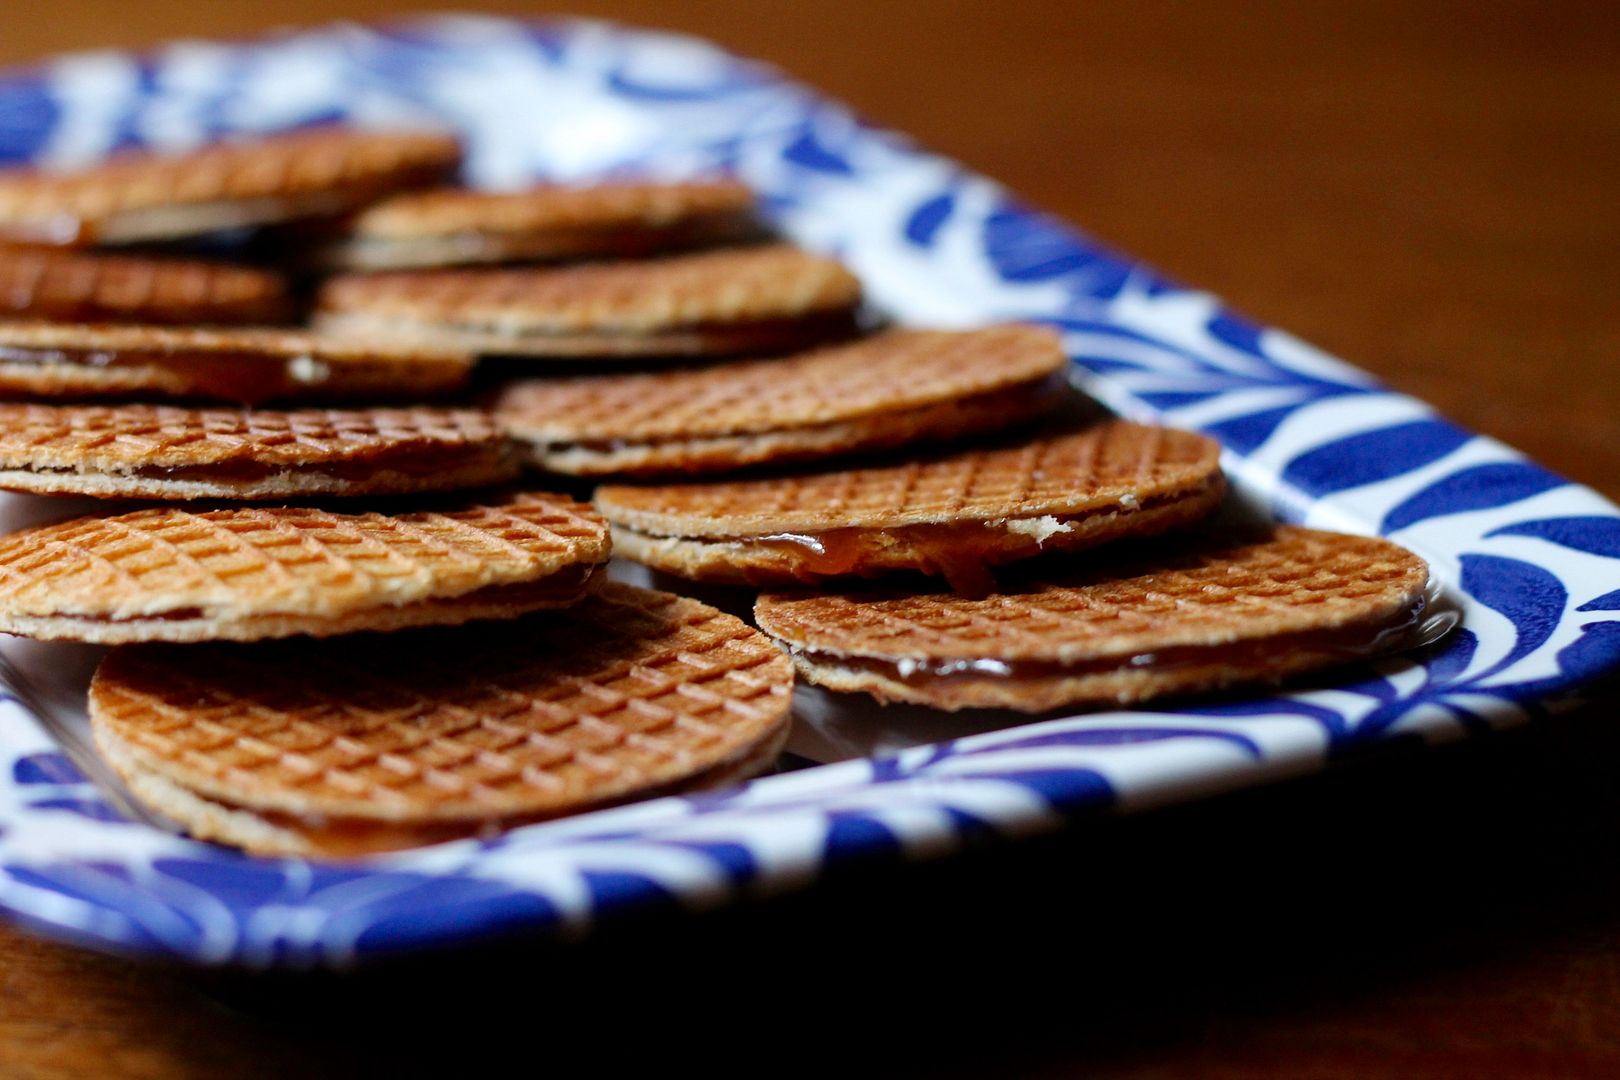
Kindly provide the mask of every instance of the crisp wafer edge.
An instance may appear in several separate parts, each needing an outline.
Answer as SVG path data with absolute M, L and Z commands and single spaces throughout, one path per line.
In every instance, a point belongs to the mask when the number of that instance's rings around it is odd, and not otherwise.
M 850 527 L 872 546 L 852 569 L 827 574 L 814 568 L 815 555 L 794 545 L 658 536 L 613 523 L 614 552 L 664 572 L 709 583 L 776 585 L 813 582 L 841 577 L 864 577 L 905 570 L 940 575 L 931 548 L 918 548 L 906 538 L 904 530 Z M 1224 496 L 1225 484 L 1218 473 L 1201 487 L 1174 494 L 1169 501 L 1135 510 L 1112 508 L 1061 519 L 1052 515 L 961 522 L 957 528 L 985 527 L 983 533 L 963 537 L 962 551 L 992 567 L 1052 552 L 1074 552 L 1123 538 L 1146 538 L 1199 521 L 1215 510 Z
M 311 323 L 316 331 L 340 338 L 386 341 L 397 344 L 463 350 L 480 355 L 530 359 L 643 360 L 661 357 L 719 357 L 801 351 L 852 337 L 861 329 L 853 307 L 828 314 L 817 311 L 808 315 L 702 327 L 592 333 L 506 334 L 425 321 L 413 322 L 394 315 L 318 312 Z
M 454 626 L 477 621 L 512 619 L 533 612 L 571 607 L 596 590 L 605 579 L 601 564 L 594 564 L 573 591 L 554 596 L 534 596 L 518 601 L 496 595 L 478 598 L 469 594 L 436 597 L 395 605 L 383 604 L 328 617 L 287 613 L 230 615 L 221 613 L 190 618 L 160 618 L 121 620 L 68 615 L 37 616 L 0 614 L 0 632 L 42 640 L 59 640 L 108 645 L 144 643 L 197 643 L 211 641 L 249 642 L 304 635 L 320 638 L 360 632 L 388 632 L 425 626 Z M 546 577 L 531 582 L 511 582 L 510 589 L 546 584 Z M 551 577 L 569 572 L 572 565 L 559 568 Z
M 355 826 L 389 842 L 335 849 L 318 841 L 319 834 L 297 828 L 298 815 L 257 810 L 206 796 L 165 775 L 139 749 L 124 742 L 97 721 L 92 703 L 91 732 L 98 749 L 132 794 L 146 807 L 182 826 L 193 838 L 241 848 L 255 855 L 344 858 L 375 854 L 433 843 L 487 835 L 506 830 L 647 799 L 719 789 L 740 784 L 771 769 L 785 747 L 791 730 L 791 714 L 786 697 L 778 721 L 755 741 L 699 773 L 668 784 L 627 792 L 543 815 L 478 817 L 401 821 L 339 818 L 331 820 Z
M 508 425 L 514 437 L 528 445 L 529 462 L 545 470 L 581 476 L 672 476 L 723 471 L 765 464 L 812 460 L 849 453 L 885 450 L 916 442 L 940 441 L 993 431 L 1048 410 L 1056 403 L 1047 378 L 916 409 L 877 414 L 830 424 L 750 434 L 645 443 L 598 449 L 571 444 L 547 444 L 526 439 L 521 425 Z
M 164 478 L 109 471 L 49 471 L 25 469 L 0 469 L 0 490 L 50 495 L 75 495 L 110 499 L 141 498 L 171 501 L 202 499 L 260 500 L 317 495 L 348 496 L 392 495 L 468 489 L 508 482 L 516 477 L 521 466 L 505 448 L 475 447 L 476 454 L 458 453 L 457 457 L 473 456 L 473 460 L 415 474 L 382 468 L 358 481 L 319 472 L 319 465 L 289 469 L 249 481 L 232 482 L 220 479 L 186 479 L 183 466 Z M 196 472 L 205 475 L 208 467 L 197 467 Z
M 230 403 L 257 404 L 267 401 L 326 401 L 372 397 L 389 399 L 441 395 L 465 386 L 471 373 L 471 362 L 447 357 L 440 361 L 392 364 L 385 362 L 319 362 L 322 377 L 311 382 L 296 378 L 298 358 L 267 360 L 280 366 L 282 389 L 271 393 L 229 394 L 211 391 L 208 379 L 164 363 L 99 366 L 74 362 L 0 363 L 0 399 L 57 398 L 71 400 L 103 397 L 122 398 L 134 394 L 151 394 L 174 399 L 209 399 Z
M 1213 655 L 1208 661 L 1179 663 L 1172 668 L 1130 668 L 1128 661 L 1115 670 L 1076 675 L 1057 674 L 1037 677 L 956 675 L 912 683 L 875 671 L 853 668 L 833 658 L 820 659 L 795 650 L 791 654 L 796 670 L 808 682 L 839 692 L 862 692 L 883 703 L 917 704 L 952 712 L 967 709 L 1000 709 L 1037 714 L 1063 708 L 1086 710 L 1127 706 L 1161 698 L 1216 691 L 1235 686 L 1275 684 L 1297 675 L 1352 663 L 1367 657 L 1347 656 L 1342 649 L 1292 647 L 1259 661 L 1233 664 Z M 1369 626 L 1383 625 L 1387 619 L 1368 621 Z
M 467 231 L 411 237 L 372 236 L 363 233 L 335 239 L 313 253 L 312 263 L 327 271 L 379 272 L 515 262 L 556 262 L 579 259 L 625 259 L 694 251 L 713 246 L 748 244 L 768 240 L 772 235 L 750 210 L 685 219 L 668 225 L 638 225 L 628 229 L 620 223 L 609 229 L 578 226 L 517 231 L 499 230 Z
M 375 822 L 373 836 L 381 835 L 400 842 L 357 849 L 322 846 L 309 832 L 278 823 L 272 816 L 205 797 L 156 772 L 141 767 L 127 747 L 100 727 L 93 732 L 97 747 L 127 788 L 145 807 L 182 826 L 192 838 L 237 847 L 253 855 L 337 859 L 378 855 L 411 847 L 477 837 L 578 814 L 657 797 L 692 794 L 735 786 L 769 771 L 781 754 L 791 729 L 785 720 L 746 754 L 682 784 L 588 805 L 550 817 L 471 819 L 464 828 L 427 825 L 417 827 Z

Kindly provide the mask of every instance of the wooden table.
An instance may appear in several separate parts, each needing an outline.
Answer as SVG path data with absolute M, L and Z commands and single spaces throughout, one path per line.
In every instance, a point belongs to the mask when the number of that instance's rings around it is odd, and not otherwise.
M 498 1050 L 538 1069 L 576 1052 L 601 1065 L 689 1061 L 730 1070 L 779 1061 L 866 1071 L 897 1062 L 936 1073 L 1121 1076 L 1616 1075 L 1620 1066 L 1620 738 L 1611 731 L 1618 694 L 1535 730 L 922 868 L 862 872 L 811 894 L 699 919 L 649 918 L 582 945 L 513 947 L 346 980 L 220 980 L 107 959 L 0 929 L 0 1076 L 327 1075 L 462 1068 Z M 1613 498 L 1620 492 L 1620 21 L 1613 6 L 1524 4 L 1229 5 L 922 2 L 662 5 L 574 2 L 573 11 L 692 31 L 777 64 L 1168 271 L 1354 362 Z M 262 4 L 70 2 L 9 13 L 0 62 L 21 62 L 67 48 L 146 45 L 174 35 L 243 35 L 267 25 Z M 289 23 L 392 14 L 412 4 L 284 0 L 274 12 Z

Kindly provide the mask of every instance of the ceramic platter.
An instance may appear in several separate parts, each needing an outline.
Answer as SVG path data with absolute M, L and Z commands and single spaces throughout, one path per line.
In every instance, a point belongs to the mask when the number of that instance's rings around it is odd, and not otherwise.
M 1280 331 L 1262 326 L 1029 208 L 997 184 L 858 119 L 840 104 L 699 41 L 596 24 L 453 19 L 383 31 L 343 26 L 245 44 L 178 43 L 144 57 L 97 52 L 0 78 L 0 158 L 71 166 L 130 144 L 182 149 L 220 136 L 344 119 L 362 124 L 437 121 L 467 137 L 472 181 L 485 186 L 635 173 L 673 178 L 731 170 L 763 194 L 782 229 L 805 245 L 840 255 L 864 278 L 877 305 L 902 322 L 943 325 L 1038 319 L 1062 330 L 1077 384 L 1118 414 L 1207 432 L 1224 443 L 1227 472 L 1247 502 L 1285 520 L 1394 538 L 1428 558 L 1462 622 L 1436 646 L 1285 693 L 1036 722 L 1007 715 L 948 717 L 918 709 L 881 710 L 802 691 L 792 770 L 713 796 L 665 799 L 349 865 L 258 859 L 182 838 L 134 815 L 86 748 L 82 697 L 96 651 L 10 641 L 3 647 L 11 696 L 0 707 L 0 906 L 35 928 L 95 946 L 204 964 L 331 968 L 515 929 L 576 934 L 603 918 L 656 902 L 698 909 L 807 885 L 846 860 L 939 857 L 974 837 L 1030 834 L 1081 816 L 1134 811 L 1327 768 L 1348 753 L 1405 739 L 1431 743 L 1535 719 L 1620 661 L 1620 514 L 1614 506 Z M 4 528 L 31 521 L 44 501 L 13 497 L 0 508 Z

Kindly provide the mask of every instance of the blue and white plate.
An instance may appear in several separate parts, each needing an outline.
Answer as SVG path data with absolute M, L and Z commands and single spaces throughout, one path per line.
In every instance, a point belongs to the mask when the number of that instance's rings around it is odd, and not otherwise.
M 185 839 L 126 815 L 111 788 L 88 781 L 78 718 L 91 653 L 14 643 L 6 647 L 8 683 L 25 696 L 0 703 L 0 906 L 39 928 L 93 945 L 202 963 L 271 967 L 334 966 L 517 928 L 577 932 L 604 915 L 670 899 L 692 909 L 806 885 L 847 859 L 940 856 L 975 836 L 1031 834 L 1080 815 L 1140 809 L 1324 768 L 1348 751 L 1401 738 L 1434 742 L 1523 721 L 1555 708 L 1620 661 L 1620 510 L 1285 333 L 1261 326 L 1028 208 L 996 184 L 857 119 L 845 108 L 699 41 L 596 24 L 449 19 L 383 31 L 344 26 L 243 45 L 178 43 L 146 58 L 97 52 L 0 78 L 0 158 L 72 165 L 131 144 L 182 149 L 227 133 L 265 131 L 340 118 L 366 124 L 432 120 L 467 136 L 473 181 L 489 185 L 634 172 L 676 177 L 730 169 L 762 193 L 784 229 L 807 245 L 842 255 L 866 281 L 877 303 L 903 321 L 947 325 L 1030 318 L 1062 329 L 1078 384 L 1122 415 L 1207 431 L 1226 446 L 1225 466 L 1241 491 L 1282 518 L 1335 529 L 1388 535 L 1427 557 L 1462 613 L 1462 626 L 1424 655 L 1383 661 L 1318 688 L 1180 709 L 1115 712 L 1036 723 L 876 710 L 806 692 L 799 753 L 832 763 L 771 777 L 723 794 L 651 802 L 351 865 L 256 859 Z M 0 515 L 19 522 L 32 504 L 14 498 Z

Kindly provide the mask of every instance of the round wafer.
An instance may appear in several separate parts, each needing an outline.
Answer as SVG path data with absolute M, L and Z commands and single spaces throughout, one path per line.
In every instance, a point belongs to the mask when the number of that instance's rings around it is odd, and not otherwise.
M 156 508 L 110 517 L 83 517 L 0 536 L 0 631 L 33 637 L 111 644 L 144 641 L 258 640 L 300 634 L 318 636 L 510 617 L 578 602 L 611 549 L 606 525 L 591 509 L 560 495 L 521 493 L 396 514 L 344 513 L 306 507 Z
M 95 742 L 139 798 L 185 824 L 194 834 L 266 853 L 347 856 L 471 835 L 632 799 L 734 782 L 769 767 L 786 735 L 793 675 L 785 655 L 746 623 L 695 601 L 610 583 L 568 613 L 458 629 L 348 638 L 340 642 L 121 648 L 110 653 L 91 682 L 90 709 Z
M 551 186 L 519 191 L 476 191 L 449 188 L 392 197 L 356 213 L 311 257 L 326 268 L 373 271 L 479 264 L 594 258 L 632 258 L 681 249 L 755 240 L 764 235 L 751 190 L 733 180 L 659 183 L 608 182 L 584 187 Z
M 697 370 L 515 382 L 504 390 L 496 406 L 497 415 L 514 436 L 529 446 L 533 462 L 549 470 L 580 475 L 663 475 L 722 471 L 771 462 L 800 461 L 993 430 L 1038 412 L 1051 403 L 1051 382 L 1066 362 L 1055 334 L 1038 327 L 1009 325 L 969 331 L 888 330 L 861 341 L 772 360 L 744 361 Z
M 75 322 L 118 322 L 148 324 L 274 324 L 291 318 L 292 304 L 284 278 L 267 270 L 202 261 L 89 253 L 32 247 L 0 248 L 0 317 Z
M 973 449 L 897 465 L 747 480 L 656 486 L 607 485 L 597 489 L 594 502 L 614 528 L 617 552 L 671 574 L 712 582 L 781 584 L 909 570 L 946 577 L 958 591 L 989 592 L 995 584 L 984 569 L 1048 552 L 1077 550 L 1123 537 L 1149 536 L 1199 520 L 1215 509 L 1224 494 L 1217 443 L 1205 436 L 1111 420 L 1077 432 L 989 449 Z
M 256 327 L 216 328 L 0 321 L 0 397 L 83 399 L 113 397 L 205 399 L 250 405 L 268 401 L 396 400 L 437 396 L 465 387 L 474 361 L 468 353 L 352 341 L 297 330 Z
M 1271 681 L 1386 651 L 1406 639 L 1421 614 L 1429 571 L 1422 559 L 1387 540 L 1282 526 L 1263 537 L 1174 548 L 1144 558 L 1025 583 L 1002 594 L 980 598 L 877 590 L 820 594 L 765 594 L 754 609 L 759 627 L 791 649 L 798 671 L 809 681 L 832 689 L 948 709 L 985 707 L 1037 712 L 1056 708 L 1119 705 L 1244 683 Z
M 517 467 L 508 440 L 487 413 L 469 409 L 404 408 L 264 410 L 194 409 L 169 406 L 0 404 L 0 489 L 46 494 L 68 494 L 110 498 L 194 499 L 270 499 L 314 495 L 357 496 L 460 489 L 499 483 L 514 477 Z
M 367 130 L 330 126 L 208 145 L 188 152 L 127 151 L 75 172 L 53 172 L 27 167 L 0 170 L 0 237 L 28 242 L 73 245 L 167 241 L 220 231 L 342 213 L 393 192 L 443 182 L 460 166 L 460 146 L 454 137 L 443 133 Z
M 781 244 L 644 260 L 593 263 L 553 268 L 466 269 L 346 275 L 329 280 L 318 295 L 316 326 L 331 332 L 440 343 L 485 354 L 579 359 L 624 357 L 728 355 L 785 351 L 852 334 L 861 293 L 859 281 L 838 262 Z

